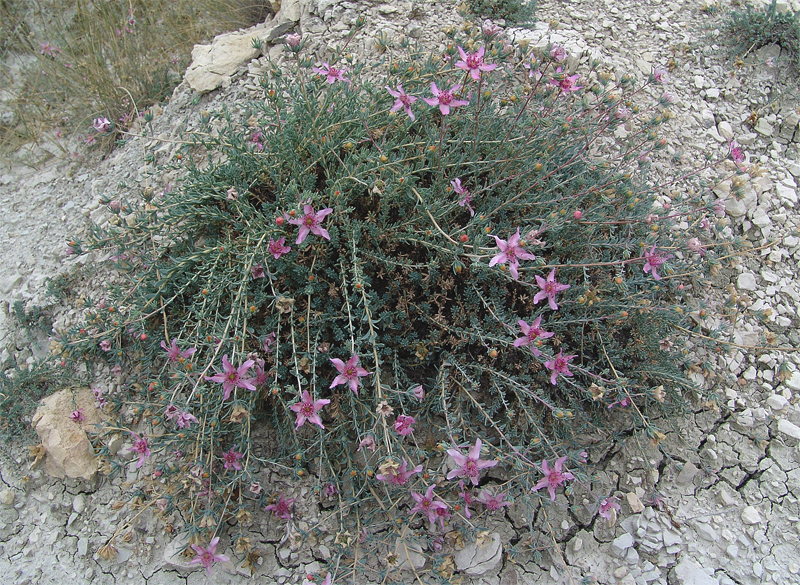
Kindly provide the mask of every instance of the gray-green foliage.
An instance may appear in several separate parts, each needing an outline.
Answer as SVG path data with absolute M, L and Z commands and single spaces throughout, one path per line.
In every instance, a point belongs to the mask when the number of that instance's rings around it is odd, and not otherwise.
M 756 8 L 747 3 L 744 10 L 733 10 L 726 16 L 725 25 L 730 37 L 736 41 L 735 50 L 740 55 L 770 44 L 776 44 L 789 53 L 796 67 L 800 65 L 800 12 L 777 12 L 777 0 L 772 0 L 768 7 Z

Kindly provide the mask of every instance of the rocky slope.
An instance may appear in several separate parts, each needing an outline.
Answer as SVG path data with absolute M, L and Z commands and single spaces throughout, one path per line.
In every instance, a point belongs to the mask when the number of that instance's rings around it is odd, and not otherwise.
M 510 585 L 518 583 L 577 583 L 590 575 L 603 585 L 800 583 L 800 406 L 800 355 L 782 349 L 800 345 L 796 317 L 800 301 L 800 241 L 797 188 L 800 166 L 797 72 L 790 70 L 788 57 L 775 46 L 749 52 L 738 65 L 728 55 L 720 15 L 707 12 L 695 0 L 578 0 L 539 3 L 540 21 L 559 20 L 557 30 L 542 24 L 533 31 L 506 30 L 506 36 L 564 43 L 573 55 L 600 59 L 608 69 L 645 75 L 655 66 L 670 66 L 675 118 L 665 126 L 669 157 L 656 162 L 657 169 L 689 172 L 701 166 L 704 154 L 724 152 L 731 137 L 744 146 L 751 175 L 741 201 L 730 198 L 731 180 L 716 183 L 714 193 L 725 200 L 733 232 L 747 236 L 754 248 L 728 276 L 730 283 L 709 294 L 735 299 L 741 309 L 730 353 L 711 370 L 694 371 L 697 382 L 715 384 L 725 396 L 727 410 L 699 409 L 682 420 L 657 447 L 633 439 L 607 453 L 591 455 L 599 464 L 599 486 L 617 492 L 623 503 L 619 522 L 612 528 L 566 511 L 566 504 L 583 505 L 579 490 L 569 500 L 562 494 L 549 519 L 564 553 L 540 560 L 504 557 L 501 540 L 459 554 L 465 582 Z M 242 59 L 227 66 L 205 58 L 211 51 L 198 50 L 190 82 L 217 85 L 221 88 L 199 96 L 184 81 L 144 133 L 106 156 L 82 150 L 76 160 L 54 160 L 38 170 L 7 164 L 0 171 L 0 201 L 5 211 L 0 227 L 0 297 L 32 306 L 46 304 L 45 278 L 74 270 L 75 261 L 67 258 L 65 241 L 94 223 L 115 219 L 99 201 L 137 188 L 166 189 L 181 176 L 151 176 L 143 152 L 154 149 L 159 160 L 168 160 L 181 133 L 191 129 L 201 111 L 258 97 L 257 78 L 265 64 L 237 37 L 227 37 L 223 54 L 230 58 L 238 45 Z M 247 581 L 250 571 L 231 562 L 218 564 L 211 579 L 173 555 L 178 543 L 150 513 L 137 518 L 117 542 L 118 555 L 106 560 L 97 552 L 133 514 L 118 506 L 123 478 L 101 483 L 51 480 L 40 467 L 29 471 L 26 451 L 18 445 L 6 451 L 0 462 L 0 570 L 8 583 L 237 583 Z M 441 27 L 460 22 L 452 1 L 284 0 L 280 18 L 256 34 L 276 40 L 293 25 L 308 38 L 308 50 L 322 58 L 359 14 L 367 16 L 368 30 L 415 37 L 434 50 L 443 49 Z M 303 583 L 322 568 L 329 549 L 324 538 L 308 551 L 291 551 L 267 518 L 259 518 L 252 530 L 266 552 L 255 572 L 262 583 Z M 2 354 L 23 363 L 47 354 L 48 339 L 19 331 L 8 314 L 0 316 Z M 98 257 L 99 266 L 73 283 L 78 292 L 101 292 L 109 277 Z M 80 313 L 73 303 L 56 306 L 54 328 L 66 327 Z M 514 534 L 521 519 L 513 511 L 491 528 L 499 535 Z M 365 60 L 376 56 L 367 34 L 352 50 Z M 722 171 L 702 171 L 710 185 L 725 176 Z M 282 59 L 281 45 L 267 45 L 271 58 Z M 264 485 L 278 477 L 264 471 Z M 301 497 L 306 486 L 294 486 Z

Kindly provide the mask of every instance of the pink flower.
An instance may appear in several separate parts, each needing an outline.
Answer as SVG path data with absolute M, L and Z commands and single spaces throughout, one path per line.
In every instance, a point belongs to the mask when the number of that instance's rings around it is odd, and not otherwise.
M 547 297 L 549 305 L 552 310 L 558 310 L 558 306 L 555 301 L 556 294 L 570 288 L 570 285 L 559 283 L 555 280 L 555 267 L 549 274 L 546 280 L 537 275 L 535 277 L 538 286 L 540 287 L 541 291 L 534 296 L 534 304 L 535 304 Z
M 224 469 L 230 469 L 231 467 L 237 470 L 241 470 L 242 466 L 239 460 L 243 459 L 243 454 L 239 452 L 235 451 L 234 446 L 231 449 L 223 454 Z
M 561 457 L 555 461 L 555 468 L 550 468 L 546 460 L 542 460 L 542 471 L 545 477 L 538 482 L 532 491 L 537 491 L 543 487 L 547 487 L 549 493 L 552 501 L 556 500 L 555 490 L 564 484 L 568 480 L 573 480 L 574 476 L 568 471 L 562 471 L 563 464 L 568 457 Z
M 572 92 L 577 91 L 583 87 L 575 85 L 575 82 L 579 79 L 579 74 L 575 74 L 571 76 L 564 76 L 560 79 L 551 79 L 549 84 L 559 87 L 562 93 L 568 93 Z M 561 68 L 556 71 L 560 72 Z
M 469 72 L 473 80 L 478 81 L 482 72 L 486 72 L 494 70 L 498 64 L 485 64 L 483 60 L 485 49 L 483 46 L 475 53 L 468 55 L 459 45 L 458 51 L 462 60 L 455 63 L 455 66 Z
M 252 493 L 257 496 L 263 491 L 263 488 L 259 482 L 252 482 L 249 488 L 249 492 Z
M 609 497 L 611 498 L 606 498 L 601 501 L 598 513 L 602 517 L 612 523 L 616 517 L 616 512 L 621 509 L 616 497 Z
M 266 335 L 262 343 L 262 348 L 266 353 L 270 353 L 273 351 L 272 346 L 276 341 L 276 334 L 274 331 Z
M 330 403 L 330 399 L 320 399 L 313 402 L 308 391 L 304 390 L 302 394 L 302 400 L 296 403 L 289 408 L 297 414 L 296 425 L 296 429 L 303 425 L 307 421 L 317 425 L 321 428 L 324 429 L 320 416 L 317 413 L 326 405 Z
M 235 201 L 239 199 L 239 194 L 237 190 L 234 186 L 233 186 L 228 189 L 226 193 L 227 199 L 231 201 Z
M 440 522 L 440 525 L 443 532 L 445 529 L 445 520 L 448 520 L 452 515 L 448 508 L 446 506 L 443 508 L 437 508 L 435 511 L 437 517 Z
M 537 338 L 551 338 L 555 333 L 543 331 L 540 327 L 541 317 L 539 315 L 530 326 L 523 320 L 519 320 L 518 323 L 524 336 L 516 339 L 514 342 L 514 347 L 529 346 L 536 357 L 542 354 L 534 344 Z
M 234 388 L 240 388 L 255 391 L 256 389 L 251 379 L 243 377 L 254 364 L 254 360 L 247 360 L 237 369 L 228 361 L 227 354 L 222 357 L 223 372 L 216 371 L 216 375 L 211 377 L 205 377 L 205 381 L 211 381 L 223 384 L 224 395 L 223 400 L 227 400 Z
M 643 269 L 645 273 L 650 272 L 655 280 L 661 280 L 661 277 L 657 271 L 661 266 L 665 260 L 671 257 L 671 255 L 663 255 L 656 252 L 656 246 L 654 243 L 651 250 L 645 254 L 645 258 L 646 262 Z
M 372 435 L 368 435 L 363 439 L 361 440 L 357 449 L 357 452 L 359 452 L 365 447 L 369 449 L 374 453 L 376 449 L 376 443 L 374 438 Z
M 94 129 L 98 132 L 103 133 L 109 132 L 111 129 L 111 122 L 107 118 L 103 117 L 104 118 L 98 118 L 94 119 L 92 125 Z
M 272 511 L 276 517 L 289 521 L 292 516 L 290 506 L 297 500 L 293 498 L 288 499 L 282 494 L 280 494 L 278 500 L 275 504 L 268 505 L 264 508 L 268 511 Z
M 296 49 L 300 46 L 302 39 L 301 35 L 298 33 L 292 33 L 286 36 L 286 41 L 287 45 L 292 49 Z
M 513 503 L 509 501 L 504 501 L 505 495 L 506 494 L 502 493 L 495 495 L 489 490 L 482 490 L 480 496 L 476 500 L 484 504 L 489 511 L 495 511 L 507 506 L 509 506 Z
M 44 43 L 39 42 L 40 49 L 40 53 L 48 57 L 54 58 L 56 54 L 61 53 L 61 50 L 56 47 L 51 45 L 48 40 Z
M 411 496 L 417 502 L 410 511 L 411 513 L 420 512 L 424 513 L 427 517 L 431 524 L 435 524 L 437 517 L 437 509 L 447 509 L 446 504 L 440 500 L 433 500 L 433 491 L 436 485 L 432 485 L 427 488 L 425 495 L 421 495 L 413 491 L 410 491 Z
M 217 545 L 219 541 L 219 537 L 214 537 L 209 543 L 208 547 L 204 548 L 197 545 L 192 544 L 191 548 L 195 551 L 196 555 L 189 561 L 189 564 L 196 564 L 201 563 L 206 569 L 209 575 L 211 572 L 211 566 L 216 562 L 228 562 L 230 558 L 224 555 L 219 555 L 215 553 Z
M 358 366 L 359 360 L 358 356 L 354 354 L 345 364 L 342 360 L 336 358 L 330 359 L 339 373 L 330 386 L 332 388 L 338 385 L 347 383 L 352 391 L 357 395 L 359 382 L 358 378 L 372 374 L 365 369 Z
M 493 23 L 489 19 L 483 21 L 482 28 L 482 32 L 484 36 L 488 39 L 493 37 L 498 36 L 502 33 L 502 29 L 500 26 Z
M 425 392 L 422 386 L 423 385 L 418 385 L 411 389 L 413 390 L 412 391 L 414 396 L 418 401 L 422 402 L 425 396 Z
M 171 364 L 178 360 L 181 364 L 184 360 L 189 358 L 197 351 L 196 348 L 189 348 L 181 351 L 177 344 L 177 339 L 173 337 L 169 348 L 164 341 L 161 340 L 160 347 L 166 351 L 168 355 L 168 360 Z
M 729 143 L 730 151 L 731 149 L 730 155 L 733 160 L 738 164 L 745 160 L 745 156 L 743 150 L 739 144 L 734 140 Z
M 474 216 L 475 212 L 471 205 L 471 197 L 470 193 L 466 188 L 462 187 L 461 183 L 460 178 L 457 178 L 451 182 L 453 189 L 457 194 L 461 196 L 459 202 L 459 206 L 466 206 L 470 211 L 470 215 Z
M 414 474 L 419 473 L 423 470 L 423 466 L 419 465 L 411 470 L 407 470 L 407 463 L 404 457 L 402 463 L 397 470 L 391 469 L 387 470 L 387 475 L 379 474 L 375 476 L 378 481 L 384 481 L 396 486 L 404 485 L 408 483 L 408 479 Z
M 431 82 L 431 90 L 435 98 L 422 98 L 431 106 L 438 106 L 442 115 L 449 115 L 451 107 L 458 107 L 469 104 L 469 100 L 461 100 L 455 99 L 453 94 L 461 89 L 461 86 L 457 84 L 453 86 L 450 90 L 439 90 L 435 83 Z
M 546 368 L 552 370 L 550 380 L 553 385 L 557 385 L 557 378 L 558 374 L 570 377 L 574 375 L 569 371 L 569 361 L 578 356 L 574 355 L 562 356 L 563 348 L 556 357 L 555 355 L 552 360 L 547 360 L 544 364 Z
M 316 212 L 311 205 L 304 205 L 304 216 L 300 218 L 289 219 L 289 223 L 299 226 L 299 230 L 298 237 L 295 243 L 299 245 L 305 240 L 309 232 L 324 238 L 330 240 L 329 232 L 321 227 L 321 223 L 327 215 L 334 210 L 331 208 L 326 208 Z
M 401 107 L 413 122 L 415 120 L 415 116 L 410 106 L 419 98 L 406 94 L 401 85 L 399 83 L 396 91 L 387 86 L 385 88 L 396 100 L 389 112 L 397 112 Z
M 84 409 L 82 407 L 71 413 L 70 417 L 72 421 L 79 424 L 85 421 Z
M 461 491 L 459 491 L 458 496 L 463 499 L 464 504 L 465 516 L 467 519 L 471 518 L 471 513 L 469 509 L 469 505 L 473 505 L 475 500 L 470 492 L 465 488 L 463 480 L 459 480 L 458 484 Z
M 414 432 L 414 428 L 411 426 L 415 423 L 415 419 L 413 417 L 400 414 L 397 418 L 394 426 L 397 433 L 402 436 L 406 436 Z
M 331 66 L 325 61 L 322 68 L 315 67 L 311 68 L 314 72 L 320 75 L 326 76 L 328 84 L 332 84 L 338 81 L 342 81 L 350 83 L 350 79 L 344 78 L 343 74 L 347 72 L 348 68 L 339 69 Z
M 497 245 L 501 252 L 493 257 L 489 264 L 490 267 L 498 264 L 509 264 L 509 270 L 512 276 L 515 280 L 519 280 L 518 270 L 519 260 L 533 260 L 537 257 L 533 254 L 526 252 L 520 244 L 520 231 L 518 227 L 516 233 L 510 237 L 508 241 L 503 240 L 496 236 L 491 236 L 495 238 Z
M 105 352 L 110 351 L 110 350 L 112 346 L 112 342 L 109 340 L 104 340 L 99 343 L 99 345 L 100 349 Z
M 662 84 L 666 84 L 670 78 L 669 73 L 665 69 L 656 67 L 654 70 L 652 76 L 655 81 Z
M 691 251 L 700 254 L 702 257 L 705 253 L 703 246 L 699 239 L 695 237 L 696 238 L 690 238 L 686 243 L 686 247 Z
M 136 469 L 139 469 L 144 464 L 145 460 L 149 458 L 151 454 L 149 448 L 147 439 L 144 437 L 140 437 L 138 434 L 131 432 L 132 436 L 135 440 L 131 449 L 134 452 L 139 454 L 139 459 L 136 465 Z
M 284 245 L 285 241 L 285 237 L 281 237 L 278 241 L 274 241 L 271 237 L 269 242 L 268 249 L 269 253 L 272 254 L 275 259 L 279 259 L 282 255 L 290 252 L 291 248 Z
M 497 466 L 498 460 L 480 460 L 480 454 L 482 443 L 478 437 L 474 446 L 471 447 L 467 456 L 464 456 L 459 449 L 449 449 L 446 451 L 459 467 L 450 471 L 447 475 L 448 480 L 452 479 L 456 477 L 465 476 L 471 481 L 473 485 L 477 485 L 481 469 Z
M 263 359 L 255 359 L 255 377 L 251 379 L 254 386 L 258 387 L 262 386 L 268 382 L 268 374 L 265 370 L 265 363 Z
M 559 44 L 554 43 L 551 47 L 549 54 L 556 62 L 561 62 L 567 58 L 568 54 L 566 48 Z
M 198 419 L 187 411 L 182 411 L 176 416 L 175 420 L 177 427 L 181 429 L 185 428 L 189 428 L 193 422 L 197 424 Z

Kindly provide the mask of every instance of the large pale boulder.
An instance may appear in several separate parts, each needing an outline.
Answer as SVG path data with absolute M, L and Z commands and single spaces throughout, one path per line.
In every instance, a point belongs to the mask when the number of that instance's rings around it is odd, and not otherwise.
M 95 407 L 93 394 L 89 388 L 63 389 L 42 400 L 33 417 L 32 425 L 40 438 L 46 453 L 45 470 L 49 475 L 62 479 L 66 477 L 78 479 L 91 480 L 96 476 L 98 466 L 92 446 L 84 429 L 105 421 L 105 414 Z M 69 416 L 78 409 L 83 409 L 84 421 L 80 423 L 74 422 Z
M 210 45 L 195 45 L 192 51 L 192 62 L 185 74 L 184 78 L 191 88 L 200 93 L 209 92 L 230 81 L 230 77 L 240 67 L 259 56 L 259 50 L 253 47 L 253 40 L 257 39 L 266 44 L 272 43 L 295 26 L 295 21 L 288 21 L 279 14 L 275 18 L 246 29 L 216 36 Z

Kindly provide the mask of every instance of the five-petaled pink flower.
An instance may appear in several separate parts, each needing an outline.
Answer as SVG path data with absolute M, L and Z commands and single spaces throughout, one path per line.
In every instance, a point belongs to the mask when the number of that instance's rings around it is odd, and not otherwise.
M 333 208 L 325 208 L 315 213 L 313 206 L 309 205 L 304 205 L 304 215 L 300 218 L 289 219 L 289 223 L 299 226 L 299 230 L 298 237 L 295 243 L 299 245 L 305 240 L 309 233 L 313 233 L 326 239 L 330 240 L 329 232 L 321 227 L 321 223 L 328 214 L 332 213 Z
M 100 349 L 105 352 L 111 351 L 110 350 L 112 346 L 112 342 L 109 340 L 104 340 L 99 343 L 99 345 Z
M 438 106 L 442 115 L 449 115 L 451 107 L 458 107 L 470 104 L 468 100 L 456 100 L 453 94 L 461 89 L 460 85 L 456 84 L 449 90 L 440 90 L 433 81 L 430 88 L 435 98 L 422 98 L 431 106 Z
M 661 277 L 657 271 L 662 265 L 664 261 L 671 257 L 671 255 L 664 255 L 656 252 L 656 246 L 654 243 L 650 251 L 645 253 L 645 258 L 646 262 L 643 269 L 645 273 L 650 272 L 655 280 L 661 280 Z
M 401 414 L 398 416 L 394 425 L 396 432 L 402 436 L 406 436 L 413 433 L 414 429 L 412 425 L 415 423 L 415 419 L 413 417 Z
M 549 84 L 559 87 L 562 93 L 567 93 L 580 90 L 583 86 L 574 85 L 580 76 L 578 73 L 571 76 L 564 75 L 561 79 L 551 79 Z M 561 69 L 560 66 L 556 71 L 560 73 Z
M 79 424 L 85 421 L 84 408 L 79 408 L 71 413 L 70 417 L 72 421 Z
M 554 332 L 546 332 L 540 328 L 540 324 L 542 317 L 538 316 L 530 326 L 526 321 L 522 320 L 517 321 L 520 327 L 524 337 L 517 338 L 514 342 L 514 347 L 529 346 L 534 355 L 538 357 L 541 353 L 535 344 L 538 338 L 549 338 L 553 336 Z
M 342 360 L 336 358 L 330 359 L 339 373 L 330 386 L 332 388 L 338 385 L 347 383 L 354 394 L 358 395 L 358 388 L 359 382 L 358 378 L 367 376 L 372 374 L 365 369 L 358 366 L 359 360 L 358 356 L 354 354 L 345 364 Z
M 423 466 L 419 465 L 410 470 L 407 470 L 407 462 L 404 457 L 400 466 L 396 469 L 388 469 L 386 475 L 382 474 L 378 474 L 375 476 L 378 481 L 384 481 L 396 486 L 404 485 L 408 483 L 408 479 L 414 474 L 422 472 Z
M 149 458 L 151 454 L 148 443 L 146 438 L 135 433 L 131 432 L 132 437 L 135 439 L 131 450 L 135 453 L 139 453 L 139 459 L 136 465 L 136 469 L 138 469 L 144 464 L 145 460 Z
M 285 245 L 285 237 L 282 237 L 275 241 L 271 237 L 268 246 L 268 250 L 270 254 L 272 254 L 275 259 L 279 259 L 282 255 L 290 252 L 291 248 Z
M 479 476 L 482 469 L 488 468 L 497 465 L 498 460 L 484 460 L 480 459 L 482 442 L 478 437 L 474 446 L 471 447 L 467 456 L 463 455 L 460 449 L 449 449 L 446 451 L 459 467 L 450 471 L 447 475 L 448 480 L 452 479 L 456 477 L 465 476 L 471 481 L 473 485 L 478 485 Z
M 476 53 L 468 54 L 459 46 L 458 51 L 462 60 L 455 63 L 456 67 L 469 72 L 473 80 L 478 81 L 482 71 L 488 72 L 494 70 L 498 64 L 485 64 L 483 60 L 485 49 L 482 45 Z
M 475 499 L 482 503 L 490 511 L 495 511 L 507 506 L 509 506 L 513 503 L 509 501 L 504 501 L 505 497 L 504 493 L 495 494 L 489 490 L 482 490 L 480 495 Z
M 569 361 L 578 356 L 575 355 L 563 356 L 563 349 L 551 360 L 547 360 L 544 364 L 546 368 L 551 370 L 551 375 L 550 380 L 553 385 L 557 385 L 557 378 L 558 374 L 570 377 L 574 375 L 569 371 Z
M 566 48 L 559 44 L 555 43 L 551 46 L 549 54 L 556 62 L 560 62 L 566 59 L 568 55 Z
M 40 53 L 48 57 L 54 58 L 56 54 L 61 53 L 61 50 L 51 44 L 48 40 L 44 43 L 39 42 L 40 49 Z
M 236 470 L 242 470 L 242 465 L 239 460 L 243 459 L 243 454 L 239 452 L 235 451 L 235 447 L 231 447 L 231 449 L 223 454 L 224 469 L 228 469 L 233 468 Z
M 403 108 L 405 112 L 413 122 L 415 120 L 415 116 L 410 106 L 419 98 L 406 94 L 401 84 L 398 84 L 396 91 L 387 86 L 385 88 L 396 100 L 389 112 L 396 112 L 401 108 Z
M 556 294 L 570 288 L 570 285 L 560 283 L 555 280 L 555 267 L 549 274 L 546 280 L 536 274 L 535 278 L 538 286 L 540 287 L 541 291 L 534 296 L 534 304 L 536 304 L 547 297 L 549 305 L 552 310 L 558 310 L 558 306 L 555 301 Z
M 616 497 L 610 497 L 604 499 L 600 502 L 599 511 L 598 510 L 599 515 L 613 524 L 613 522 L 616 517 L 616 512 L 621 509 Z
M 213 563 L 218 562 L 225 562 L 229 561 L 229 557 L 220 554 L 216 554 L 216 548 L 219 541 L 219 537 L 214 537 L 209 543 L 208 547 L 204 548 L 194 544 L 190 545 L 196 554 L 189 562 L 189 564 L 202 564 L 206 569 L 208 574 L 210 574 Z
M 183 362 L 184 360 L 189 358 L 197 351 L 196 348 L 189 348 L 185 350 L 180 349 L 177 344 L 178 340 L 174 337 L 169 348 L 163 340 L 159 346 L 167 352 L 168 359 L 170 363 L 174 363 L 176 361 Z
M 437 517 L 437 509 L 447 509 L 447 505 L 440 500 L 434 500 L 433 491 L 436 485 L 432 485 L 427 488 L 425 495 L 418 494 L 412 490 L 410 493 L 416 503 L 410 511 L 411 513 L 420 512 L 424 513 L 427 517 L 431 524 L 435 524 Z
M 461 184 L 460 178 L 456 178 L 456 179 L 450 182 L 453 189 L 460 196 L 459 205 L 463 207 L 466 206 L 470 211 L 470 215 L 474 216 L 475 212 L 471 205 L 471 195 L 469 191 Z
M 568 471 L 563 471 L 563 465 L 568 457 L 561 457 L 555 461 L 555 468 L 550 468 L 548 462 L 545 460 L 542 461 L 542 471 L 545 477 L 538 482 L 532 491 L 537 491 L 543 487 L 547 487 L 549 493 L 552 501 L 556 500 L 555 490 L 564 484 L 568 480 L 573 480 L 574 476 Z
M 272 511 L 276 517 L 289 521 L 292 517 L 291 510 L 291 505 L 297 500 L 294 498 L 287 499 L 283 494 L 280 494 L 276 503 L 268 505 L 264 508 L 268 511 Z
M 510 237 L 508 241 L 500 239 L 498 236 L 493 236 L 501 252 L 493 257 L 489 264 L 490 267 L 498 264 L 504 264 L 508 263 L 510 273 L 516 281 L 519 277 L 518 272 L 519 260 L 533 260 L 537 257 L 533 254 L 526 252 L 520 244 L 520 231 L 518 227 L 516 233 Z
M 255 391 L 256 387 L 253 384 L 251 379 L 243 377 L 247 372 L 255 363 L 253 360 L 247 360 L 237 369 L 228 361 L 227 354 L 222 357 L 223 372 L 216 371 L 216 375 L 211 377 L 205 377 L 205 380 L 223 384 L 224 395 L 223 400 L 227 400 L 234 388 L 240 388 Z
M 349 68 L 341 68 L 341 69 L 331 66 L 325 61 L 322 68 L 315 67 L 311 68 L 314 72 L 320 75 L 326 76 L 328 84 L 332 84 L 338 81 L 343 81 L 349 83 L 351 81 L 342 75 L 347 72 Z
M 308 391 L 304 390 L 302 394 L 302 399 L 289 408 L 297 414 L 296 425 L 296 429 L 303 425 L 307 421 L 317 425 L 324 430 L 321 418 L 317 413 L 326 405 L 330 403 L 330 399 L 321 399 L 313 401 Z

